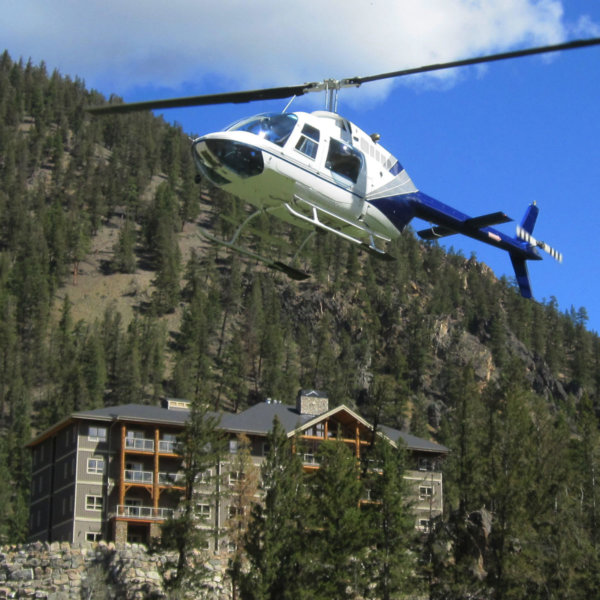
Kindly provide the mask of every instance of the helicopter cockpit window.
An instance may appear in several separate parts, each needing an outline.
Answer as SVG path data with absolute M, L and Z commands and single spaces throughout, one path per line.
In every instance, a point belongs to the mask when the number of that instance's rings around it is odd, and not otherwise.
M 351 146 L 334 139 L 331 139 L 326 163 L 326 167 L 335 173 L 356 183 L 359 175 L 363 160 L 360 152 Z
M 280 146 L 284 145 L 295 126 L 297 121 L 296 115 L 292 114 L 265 114 L 252 117 L 238 122 L 229 127 L 227 130 L 232 131 L 247 131 Z
M 316 157 L 318 149 L 318 144 L 320 136 L 319 130 L 307 124 L 303 128 L 300 138 L 295 147 L 298 151 L 313 159 Z

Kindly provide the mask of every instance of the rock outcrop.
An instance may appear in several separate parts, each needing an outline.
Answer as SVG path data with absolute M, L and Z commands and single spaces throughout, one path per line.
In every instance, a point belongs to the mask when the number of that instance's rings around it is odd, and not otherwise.
M 167 554 L 149 553 L 145 546 L 136 544 L 116 544 L 102 542 L 83 546 L 71 545 L 66 542 L 43 543 L 37 542 L 32 544 L 0 547 L 0 599 L 29 598 L 52 600 L 72 600 L 110 598 L 124 600 L 169 599 L 164 583 L 169 577 L 169 565 L 173 565 L 174 557 Z M 225 575 L 226 561 L 218 557 L 208 558 L 198 555 L 198 560 L 208 575 L 202 580 L 201 589 L 190 590 L 190 598 L 204 598 L 208 600 L 227 600 L 231 598 L 230 583 Z

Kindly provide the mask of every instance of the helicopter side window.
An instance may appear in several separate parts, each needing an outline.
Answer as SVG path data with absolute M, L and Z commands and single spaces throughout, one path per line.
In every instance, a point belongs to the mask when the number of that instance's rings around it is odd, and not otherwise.
M 360 152 L 351 146 L 334 139 L 331 139 L 326 163 L 326 167 L 335 173 L 355 183 L 357 182 L 363 160 Z
M 249 132 L 278 145 L 282 148 L 296 125 L 297 117 L 293 114 L 264 114 L 240 121 L 226 129 L 232 131 L 236 130 Z
M 295 147 L 297 150 L 312 159 L 316 157 L 318 149 L 318 144 L 320 136 L 319 130 L 307 124 L 303 128 L 300 138 Z

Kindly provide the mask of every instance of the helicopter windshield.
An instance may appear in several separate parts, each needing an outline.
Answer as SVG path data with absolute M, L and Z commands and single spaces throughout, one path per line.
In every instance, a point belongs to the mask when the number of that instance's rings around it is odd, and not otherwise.
M 274 113 L 255 116 L 237 122 L 227 128 L 226 131 L 247 131 L 278 145 L 283 146 L 289 137 L 297 122 L 297 117 L 293 114 L 278 114 Z

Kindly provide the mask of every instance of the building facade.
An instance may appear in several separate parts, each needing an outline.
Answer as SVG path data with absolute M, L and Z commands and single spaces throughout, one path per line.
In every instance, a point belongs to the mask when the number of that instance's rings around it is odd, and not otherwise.
M 28 443 L 32 453 L 32 468 L 29 541 L 68 541 L 72 543 L 92 542 L 100 539 L 146 543 L 160 534 L 160 524 L 176 511 L 184 490 L 181 458 L 177 451 L 177 436 L 183 429 L 189 413 L 188 403 L 182 400 L 165 400 L 161 407 L 130 404 L 74 413 Z M 267 438 L 276 416 L 290 437 L 299 436 L 305 470 L 318 469 L 318 445 L 328 439 L 337 439 L 350 446 L 358 458 L 373 439 L 373 427 L 355 412 L 343 405 L 329 410 L 326 395 L 315 391 L 299 392 L 295 407 L 271 401 L 260 403 L 240 413 L 221 415 L 220 427 L 229 439 L 229 452 L 215 468 L 224 487 L 235 486 L 238 475 L 233 466 L 240 436 L 248 440 L 252 464 L 258 467 L 268 451 Z M 378 431 L 398 447 L 406 446 L 409 463 L 404 474 L 412 489 L 416 528 L 426 531 L 432 518 L 441 514 L 443 505 L 443 486 L 440 463 L 448 451 L 445 447 L 388 427 L 381 427 Z M 219 536 L 235 508 L 229 494 L 216 495 L 207 493 L 199 505 L 208 526 L 216 532 L 215 543 L 218 550 Z

